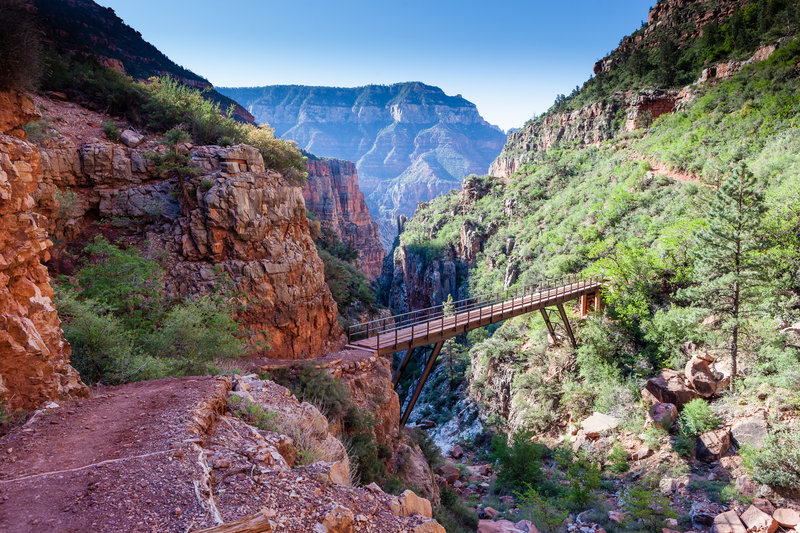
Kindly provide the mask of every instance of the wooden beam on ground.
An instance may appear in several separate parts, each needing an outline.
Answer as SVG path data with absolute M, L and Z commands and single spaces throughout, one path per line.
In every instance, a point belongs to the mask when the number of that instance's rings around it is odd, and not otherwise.
M 412 357 L 417 348 L 409 348 L 406 352 L 393 378 L 393 388 L 396 388 L 403 371 Z
M 265 533 L 274 531 L 268 515 L 275 516 L 275 512 L 264 508 L 259 512 L 239 520 L 225 524 L 193 531 L 193 533 Z
M 565 310 L 562 303 L 558 303 L 557 305 L 559 313 L 564 324 L 573 349 L 577 348 L 577 344 L 574 335 L 573 331 L 570 324 Z
M 444 341 L 439 341 L 434 347 L 429 357 L 422 375 L 416 387 L 413 395 L 400 421 L 400 427 L 402 428 L 405 424 L 417 400 L 426 381 L 443 346 Z

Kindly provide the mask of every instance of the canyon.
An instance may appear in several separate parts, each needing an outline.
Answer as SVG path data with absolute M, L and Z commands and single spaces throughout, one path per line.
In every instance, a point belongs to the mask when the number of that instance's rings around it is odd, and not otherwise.
M 387 86 L 375 85 L 353 88 L 297 86 L 273 86 L 246 88 L 219 87 L 219 91 L 237 101 L 251 112 L 258 123 L 269 123 L 280 137 L 295 140 L 305 151 L 321 156 L 338 158 L 355 162 L 359 175 L 359 184 L 366 197 L 371 214 L 379 226 L 384 248 L 390 249 L 396 233 L 396 216 L 411 216 L 418 204 L 460 186 L 461 179 L 471 173 L 483 174 L 504 143 L 505 135 L 481 117 L 475 105 L 460 96 L 448 96 L 440 89 L 416 81 Z

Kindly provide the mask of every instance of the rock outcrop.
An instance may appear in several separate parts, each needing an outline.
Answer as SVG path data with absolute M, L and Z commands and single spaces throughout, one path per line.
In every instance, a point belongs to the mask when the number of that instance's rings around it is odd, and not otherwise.
M 151 140 L 133 148 L 92 136 L 81 138 L 64 134 L 41 142 L 44 179 L 36 194 L 40 211 L 56 221 L 49 228 L 54 238 L 79 245 L 98 232 L 123 233 L 127 241 L 150 253 L 158 252 L 167 264 L 167 291 L 174 295 L 205 293 L 229 278 L 242 298 L 243 308 L 236 319 L 251 333 L 252 339 L 266 341 L 270 348 L 264 354 L 274 358 L 299 359 L 312 357 L 337 347 L 341 336 L 336 307 L 324 280 L 323 266 L 310 235 L 302 189 L 288 183 L 281 175 L 266 168 L 258 150 L 245 144 L 231 147 L 182 145 L 177 149 L 190 156 L 191 163 L 199 169 L 199 176 L 187 180 L 188 199 L 182 196 L 177 178 L 160 178 L 147 152 L 168 149 Z M 69 260 L 61 255 L 52 262 L 56 270 Z M 58 112 L 58 106 L 50 101 L 47 113 Z
M 389 249 L 396 234 L 395 217 L 400 214 L 411 216 L 419 201 L 427 201 L 460 185 L 461 179 L 471 173 L 483 174 L 492 160 L 501 150 L 505 136 L 498 128 L 487 123 L 479 114 L 474 104 L 459 96 L 448 96 L 442 90 L 415 81 L 387 86 L 372 85 L 356 88 L 292 86 L 272 86 L 252 88 L 219 88 L 222 93 L 235 99 L 251 111 L 258 122 L 268 122 L 281 137 L 294 140 L 306 151 L 322 156 L 339 158 L 356 162 L 361 184 L 374 219 L 379 223 L 383 245 Z
M 32 409 L 47 401 L 71 394 L 82 395 L 88 393 L 74 369 L 69 364 L 70 346 L 63 338 L 58 315 L 52 301 L 53 294 L 47 269 L 42 263 L 50 258 L 48 250 L 52 244 L 47 235 L 42 217 L 34 211 L 34 195 L 42 178 L 39 150 L 25 141 L 27 135 L 21 126 L 39 117 L 33 101 L 23 93 L 0 93 L 0 403 L 11 409 Z
M 307 209 L 313 213 L 339 240 L 351 243 L 359 252 L 358 265 L 369 279 L 375 279 L 380 275 L 385 254 L 380 239 L 378 225 L 371 219 L 363 193 L 359 187 L 357 169 L 352 162 L 334 159 L 308 159 L 308 179 L 303 193 Z

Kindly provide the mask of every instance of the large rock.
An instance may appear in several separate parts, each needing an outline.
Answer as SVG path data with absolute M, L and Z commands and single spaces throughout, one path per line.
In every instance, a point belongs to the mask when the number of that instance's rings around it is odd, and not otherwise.
M 658 376 L 648 380 L 644 390 L 642 392 L 642 399 L 647 403 L 653 404 L 657 402 L 674 404 L 680 409 L 683 405 L 701 396 L 687 384 L 683 375 L 668 369 L 664 369 Z
M 747 529 L 740 519 L 736 511 L 732 510 L 717 515 L 713 520 L 712 533 L 747 533 Z
M 768 431 L 767 422 L 763 412 L 760 412 L 750 417 L 732 424 L 731 433 L 735 442 L 738 446 L 747 445 L 758 448 L 763 446 Z
M 0 92 L 0 355 L 0 399 L 11 409 L 34 409 L 44 402 L 72 394 L 87 395 L 88 391 L 73 368 L 69 365 L 70 347 L 62 335 L 61 324 L 52 300 L 53 294 L 47 269 L 42 263 L 48 260 L 51 243 L 42 225 L 45 221 L 34 209 L 34 195 L 42 179 L 39 151 L 22 139 L 27 137 L 21 127 L 37 115 L 33 102 L 24 94 Z
M 500 520 L 496 521 L 481 519 L 478 524 L 478 533 L 528 533 L 528 530 L 524 530 L 518 527 L 514 522 L 507 520 Z
M 800 523 L 800 514 L 797 510 L 785 508 L 777 508 L 772 515 L 772 516 L 779 525 L 785 528 L 796 528 Z
M 748 531 L 755 531 L 761 533 L 773 533 L 778 529 L 779 525 L 777 521 L 771 516 L 753 505 L 752 505 L 740 516 L 741 520 L 747 528 Z
M 708 462 L 716 461 L 726 453 L 730 447 L 731 443 L 729 430 L 725 428 L 709 431 L 700 435 L 697 439 L 695 453 L 698 459 Z
M 677 408 L 674 404 L 668 403 L 657 402 L 653 404 L 648 413 L 653 422 L 668 431 L 677 420 L 678 418 L 678 412 Z
M 328 533 L 352 533 L 354 530 L 354 516 L 352 510 L 340 505 L 336 505 L 326 514 L 322 523 L 325 526 Z
M 718 389 L 718 383 L 707 359 L 697 357 L 693 357 L 686 363 L 684 374 L 690 386 L 703 398 L 709 398 L 717 393 Z
M 405 490 L 402 494 L 395 499 L 391 504 L 392 510 L 397 516 L 406 517 L 417 514 L 427 518 L 432 518 L 432 509 L 431 502 L 424 498 L 419 497 L 412 490 Z
M 586 436 L 592 438 L 596 438 L 613 430 L 619 425 L 619 421 L 617 418 L 598 412 L 594 412 L 593 414 L 582 422 L 581 426 Z
M 420 494 L 424 497 L 432 501 L 434 505 L 438 505 L 440 496 L 438 486 L 435 481 L 435 477 L 430 467 L 421 451 L 416 445 L 411 446 L 402 442 L 396 450 L 394 459 L 397 465 L 396 469 L 398 477 L 402 480 L 405 486 L 412 486 L 419 490 Z

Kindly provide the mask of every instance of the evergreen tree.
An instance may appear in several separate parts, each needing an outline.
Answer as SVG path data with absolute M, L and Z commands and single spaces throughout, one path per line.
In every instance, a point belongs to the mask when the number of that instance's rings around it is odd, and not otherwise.
M 686 290 L 686 294 L 700 307 L 709 311 L 722 320 L 722 331 L 728 335 L 732 377 L 731 389 L 737 372 L 737 359 L 744 322 L 758 309 L 762 307 L 769 283 L 765 278 L 764 242 L 758 232 L 765 209 L 764 198 L 752 173 L 742 163 L 720 187 L 710 205 L 707 217 L 707 226 L 697 234 L 697 257 L 694 275 L 696 285 Z

